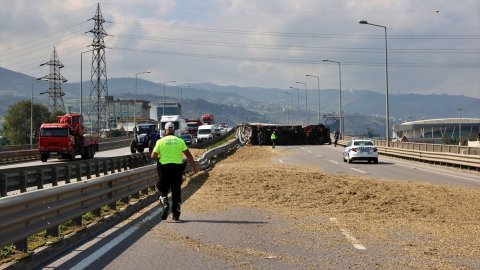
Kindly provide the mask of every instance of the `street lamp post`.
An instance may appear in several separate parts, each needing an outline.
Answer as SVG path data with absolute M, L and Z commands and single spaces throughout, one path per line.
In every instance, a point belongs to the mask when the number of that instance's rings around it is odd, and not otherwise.
M 324 59 L 321 61 L 326 62 L 337 63 L 339 68 L 339 117 L 340 121 L 339 123 L 340 135 L 340 139 L 343 139 L 344 133 L 344 121 L 342 113 L 342 98 L 341 94 L 342 90 L 341 69 L 341 62 L 337 61 L 330 60 L 326 59 Z
M 320 96 L 319 81 L 319 77 L 314 75 L 306 75 L 306 77 L 313 77 L 317 79 L 317 83 L 318 103 L 318 114 L 317 119 L 319 125 L 320 123 L 320 113 L 321 115 L 320 108 Z
M 83 54 L 88 52 L 92 52 L 94 50 L 87 50 L 89 51 L 85 51 L 81 52 L 80 70 L 80 115 L 82 115 L 83 111 Z
M 299 110 L 299 89 L 294 87 L 290 86 L 290 89 L 296 89 L 297 91 L 297 113 Z
M 308 107 L 307 103 L 308 99 L 307 94 L 307 84 L 303 82 L 295 82 L 298 84 L 303 84 L 305 88 L 305 98 L 306 102 L 305 106 L 306 116 L 306 126 L 308 126 Z
M 31 96 L 31 100 L 30 117 L 30 148 L 33 149 L 33 97 L 34 83 L 38 81 L 48 81 L 47 79 L 41 78 L 37 78 L 37 79 L 32 81 Z
M 163 101 L 162 112 L 162 116 L 165 115 L 165 93 L 166 83 L 175 83 L 175 82 L 173 79 L 172 81 L 168 81 L 164 82 L 163 93 Z
M 135 74 L 135 90 L 134 107 L 134 129 L 136 126 L 136 114 L 137 98 L 137 84 L 138 76 L 139 74 L 143 74 L 150 73 L 150 71 L 143 71 L 145 72 L 140 72 Z
M 459 146 L 463 145 L 462 144 L 461 126 L 461 119 L 462 121 L 461 116 L 462 108 L 458 108 L 459 114 Z
M 389 103 L 388 82 L 388 59 L 387 38 L 387 27 L 385 26 L 369 23 L 365 20 L 360 20 L 359 23 L 360 24 L 370 25 L 378 27 L 384 28 L 385 44 L 385 77 L 386 97 L 386 135 L 387 147 L 391 146 L 390 145 L 390 134 L 389 113 Z
M 287 91 L 284 91 L 284 93 L 288 94 L 290 97 L 290 122 L 293 127 L 293 96 L 292 98 L 293 94 Z

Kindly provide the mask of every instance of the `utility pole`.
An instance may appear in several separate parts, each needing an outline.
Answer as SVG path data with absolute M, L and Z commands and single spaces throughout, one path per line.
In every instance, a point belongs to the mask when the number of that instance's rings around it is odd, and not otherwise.
M 88 114 L 89 122 L 90 120 L 91 131 L 97 134 L 98 136 L 102 128 L 110 128 L 110 123 L 107 97 L 108 95 L 108 91 L 106 67 L 105 52 L 105 46 L 104 37 L 108 35 L 103 28 L 103 24 L 105 21 L 101 13 L 100 6 L 98 3 L 95 16 L 91 19 L 95 22 L 93 30 L 88 31 L 94 35 L 92 45 L 92 55 L 91 78 L 90 96 L 89 100 L 90 106 Z
M 42 77 L 41 76 L 40 80 L 45 80 L 49 82 L 49 87 L 47 92 L 49 97 L 49 106 L 52 113 L 59 111 L 65 112 L 65 108 L 63 100 L 63 97 L 65 94 L 61 88 L 61 82 L 67 82 L 67 79 L 63 77 L 60 73 L 60 69 L 64 67 L 64 66 L 60 61 L 56 52 L 55 46 L 54 47 L 51 58 L 48 62 L 42 64 L 39 66 L 50 65 L 50 74 Z

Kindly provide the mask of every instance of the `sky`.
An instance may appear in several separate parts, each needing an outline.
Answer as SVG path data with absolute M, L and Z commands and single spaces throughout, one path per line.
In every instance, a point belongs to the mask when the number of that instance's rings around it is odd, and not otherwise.
M 180 0 L 113 0 L 109 1 L 73 0 L 0 0 L 0 67 L 37 77 L 49 74 L 49 67 L 39 65 L 50 60 L 54 46 L 62 64 L 61 74 L 70 82 L 79 82 L 81 74 L 84 80 L 90 79 L 91 55 L 88 51 L 94 36 L 89 32 L 94 26 L 93 18 L 99 3 L 104 20 L 103 27 L 107 34 L 105 55 L 108 78 L 131 77 L 162 83 L 174 80 L 176 85 L 208 82 L 220 85 L 288 89 L 292 87 L 303 88 L 302 82 L 310 89 L 338 89 L 340 84 L 339 67 L 341 76 L 342 89 L 367 90 L 385 93 L 385 26 L 387 30 L 388 82 L 390 94 L 404 94 L 409 93 L 462 95 L 480 98 L 480 0 L 447 1 L 443 0 L 368 0 L 357 1 L 325 0 Z M 379 26 L 358 24 L 361 19 Z M 341 63 L 324 62 L 323 58 Z M 79 70 L 82 55 L 83 71 Z

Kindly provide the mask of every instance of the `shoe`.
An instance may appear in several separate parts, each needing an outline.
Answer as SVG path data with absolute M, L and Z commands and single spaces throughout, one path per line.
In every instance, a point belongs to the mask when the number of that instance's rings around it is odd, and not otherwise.
M 177 214 L 173 213 L 172 216 L 172 220 L 177 221 L 179 221 L 180 214 Z
M 166 220 L 169 214 L 169 206 L 168 199 L 169 198 L 160 196 L 159 200 L 161 205 L 163 209 L 162 215 L 161 216 L 162 220 Z

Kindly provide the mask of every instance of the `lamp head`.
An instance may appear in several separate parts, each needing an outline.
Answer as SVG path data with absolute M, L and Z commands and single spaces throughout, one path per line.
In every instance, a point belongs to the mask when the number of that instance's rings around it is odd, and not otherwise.
M 368 21 L 364 20 L 360 20 L 359 23 L 360 24 L 368 24 Z

